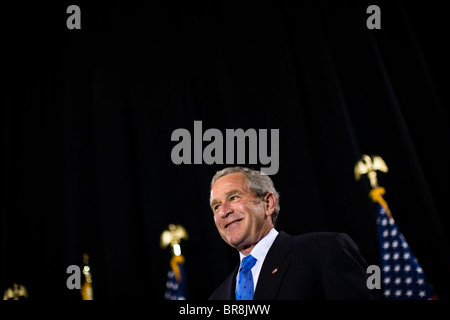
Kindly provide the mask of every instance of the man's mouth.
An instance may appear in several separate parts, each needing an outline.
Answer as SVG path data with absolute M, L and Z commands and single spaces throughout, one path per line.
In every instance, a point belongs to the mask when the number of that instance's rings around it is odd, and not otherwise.
M 234 225 L 242 220 L 242 218 L 240 219 L 238 219 L 231 222 L 225 225 L 225 228 L 229 228 L 227 227 Z

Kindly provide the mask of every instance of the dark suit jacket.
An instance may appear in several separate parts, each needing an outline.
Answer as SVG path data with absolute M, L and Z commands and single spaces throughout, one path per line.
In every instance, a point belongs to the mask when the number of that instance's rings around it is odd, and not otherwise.
M 349 236 L 343 233 L 316 232 L 297 236 L 291 236 L 283 232 L 280 232 L 268 252 L 261 269 L 254 295 L 254 300 L 276 300 L 329 299 L 333 300 L 342 299 L 377 299 L 378 295 L 367 288 L 366 282 L 368 275 L 366 271 L 367 266 L 365 261 L 359 253 L 358 248 Z M 222 285 L 217 288 L 210 297 L 211 300 L 235 300 L 235 289 L 239 264 Z

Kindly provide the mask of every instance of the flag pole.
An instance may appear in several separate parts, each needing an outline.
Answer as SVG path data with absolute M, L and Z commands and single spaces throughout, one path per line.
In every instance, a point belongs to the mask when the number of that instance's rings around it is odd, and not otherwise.
M 93 300 L 93 295 L 92 278 L 91 271 L 89 263 L 89 256 L 86 252 L 83 255 L 83 262 L 84 266 L 82 271 L 84 275 L 84 282 L 81 288 L 82 301 L 83 300 Z
M 379 186 L 377 178 L 377 171 L 388 173 L 388 168 L 384 160 L 380 156 L 376 155 L 369 156 L 365 153 L 357 163 L 356 163 L 354 168 L 355 178 L 358 182 L 360 180 L 361 176 L 367 174 L 369 179 L 372 190 L 370 191 L 369 196 L 372 200 L 372 201 L 377 203 L 384 208 L 388 216 L 393 219 L 391 212 L 386 202 L 383 197 L 386 192 L 384 188 Z
M 184 267 L 185 259 L 181 252 L 181 247 L 180 242 L 189 238 L 185 228 L 181 225 L 169 224 L 168 228 L 162 232 L 160 239 L 160 247 L 163 249 L 170 245 L 172 256 L 170 262 L 171 269 L 168 273 L 168 279 L 166 285 L 166 289 L 165 298 L 168 300 L 174 300 L 186 299 L 186 281 L 184 273 Z

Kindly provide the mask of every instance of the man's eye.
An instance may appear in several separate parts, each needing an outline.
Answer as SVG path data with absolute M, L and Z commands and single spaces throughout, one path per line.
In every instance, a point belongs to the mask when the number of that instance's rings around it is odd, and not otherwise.
M 236 200 L 238 198 L 235 194 L 234 196 L 232 196 L 228 199 L 231 201 Z
M 216 212 L 220 207 L 220 205 L 217 205 L 213 207 L 213 211 Z

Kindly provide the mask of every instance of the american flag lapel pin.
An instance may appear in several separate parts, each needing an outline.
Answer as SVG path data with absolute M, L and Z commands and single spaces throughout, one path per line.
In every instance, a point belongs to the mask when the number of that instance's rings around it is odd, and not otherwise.
M 276 269 L 272 270 L 272 274 L 275 274 L 278 270 L 278 268 L 274 268 Z

